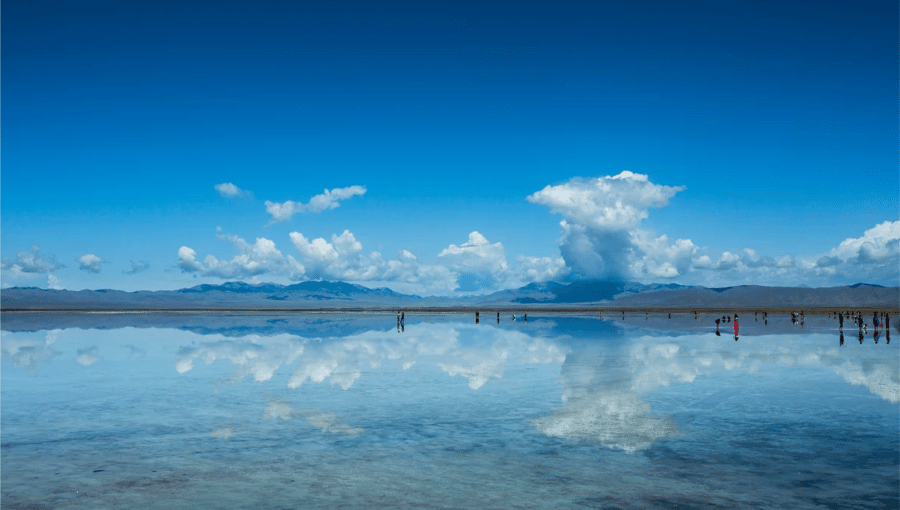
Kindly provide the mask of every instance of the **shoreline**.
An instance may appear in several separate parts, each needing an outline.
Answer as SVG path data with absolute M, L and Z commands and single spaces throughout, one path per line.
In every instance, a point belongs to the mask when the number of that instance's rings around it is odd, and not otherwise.
M 0 310 L 0 314 L 199 314 L 230 313 L 261 314 L 391 314 L 402 311 L 408 314 L 418 313 L 431 314 L 473 314 L 477 312 L 481 314 L 519 312 L 527 313 L 596 314 L 606 313 L 613 314 L 645 313 L 662 314 L 707 314 L 711 313 L 738 314 L 751 314 L 764 312 L 776 315 L 802 311 L 805 315 L 828 315 L 845 311 L 864 313 L 885 312 L 900 315 L 900 307 L 875 307 L 871 306 L 857 307 L 786 307 L 782 306 L 768 307 L 608 307 L 601 306 L 539 307 L 487 306 L 483 307 L 402 307 L 391 307 L 325 308 L 321 307 L 305 308 L 175 308 L 168 309 L 158 308 L 124 308 L 120 309 L 106 308 L 25 308 Z

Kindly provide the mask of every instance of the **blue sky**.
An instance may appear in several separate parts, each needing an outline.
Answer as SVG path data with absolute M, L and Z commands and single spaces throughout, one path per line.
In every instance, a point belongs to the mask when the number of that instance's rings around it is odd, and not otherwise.
M 710 285 L 760 284 L 827 285 L 863 282 L 897 285 L 900 253 L 896 40 L 898 7 L 895 2 L 626 2 L 423 3 L 353 2 L 34 2 L 7 2 L 3 7 L 3 59 L 2 284 L 68 288 L 167 289 L 228 280 L 289 282 L 315 278 L 338 279 L 421 294 L 482 293 L 538 281 L 595 278 Z

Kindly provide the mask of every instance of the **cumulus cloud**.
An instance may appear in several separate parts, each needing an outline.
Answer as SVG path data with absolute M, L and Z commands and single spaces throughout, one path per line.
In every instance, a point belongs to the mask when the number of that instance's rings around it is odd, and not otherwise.
M 308 203 L 304 204 L 299 202 L 289 201 L 279 203 L 268 201 L 265 202 L 266 210 L 272 217 L 269 223 L 274 223 L 288 220 L 295 214 L 308 212 L 319 213 L 329 209 L 333 209 L 339 207 L 341 201 L 346 200 L 357 195 L 364 195 L 367 191 L 364 186 L 355 185 L 350 187 L 340 188 L 335 188 L 331 190 L 325 189 L 323 193 L 312 197 Z
M 306 277 L 312 279 L 331 279 L 360 282 L 391 282 L 395 290 L 421 292 L 426 291 L 439 293 L 453 291 L 457 286 L 456 275 L 446 267 L 421 264 L 416 256 L 407 250 L 401 250 L 396 260 L 384 260 L 381 254 L 377 252 L 364 253 L 362 245 L 348 229 L 341 234 L 332 235 L 330 243 L 323 238 L 309 239 L 299 232 L 290 232 L 290 238 L 304 267 Z
M 221 196 L 231 198 L 243 196 L 247 195 L 249 193 L 247 191 L 243 190 L 230 182 L 214 185 L 214 189 L 218 191 Z
M 801 257 L 788 254 L 774 257 L 760 256 L 753 249 L 745 248 L 741 252 L 724 251 L 716 262 L 706 254 L 694 258 L 693 270 L 711 270 L 722 274 L 733 281 L 745 282 L 749 279 L 758 284 L 795 285 L 802 283 L 812 283 L 820 285 L 841 285 L 863 282 L 895 286 L 900 278 L 900 221 L 887 221 L 865 231 L 861 237 L 845 239 L 836 247 L 823 254 Z
M 895 286 L 900 278 L 900 221 L 886 221 L 867 230 L 858 238 L 848 238 L 827 253 L 815 259 L 803 260 L 803 266 L 819 276 L 883 283 Z
M 1 267 L 5 270 L 15 273 L 24 273 L 47 274 L 57 270 L 66 266 L 57 262 L 53 256 L 46 256 L 41 253 L 39 245 L 35 243 L 29 251 L 23 251 L 18 253 L 15 259 L 7 258 L 3 259 Z
M 544 282 L 553 280 L 565 276 L 569 270 L 565 264 L 565 260 L 561 257 L 533 257 L 520 255 L 516 258 L 520 268 L 521 279 L 525 282 Z
M 665 235 L 655 235 L 641 228 L 641 222 L 648 217 L 650 209 L 662 207 L 685 187 L 659 185 L 651 182 L 647 176 L 626 171 L 618 175 L 589 179 L 576 178 L 562 184 L 549 186 L 527 197 L 530 202 L 548 206 L 552 212 L 563 215 L 559 245 L 564 264 L 553 278 L 655 281 L 682 278 L 704 284 L 737 284 L 749 282 L 772 285 L 795 285 L 800 283 L 839 284 L 866 282 L 895 285 L 900 277 L 900 221 L 886 221 L 866 231 L 861 237 L 846 239 L 829 252 L 808 258 L 787 254 L 772 256 L 761 255 L 749 247 L 738 247 L 715 254 L 687 239 L 671 239 Z
M 472 231 L 468 237 L 468 241 L 458 246 L 453 244 L 441 251 L 437 256 L 446 262 L 450 269 L 459 273 L 460 291 L 466 291 L 476 290 L 484 288 L 496 288 L 499 280 L 503 279 L 508 267 L 502 243 L 498 242 L 492 244 L 481 234 L 477 231 Z
M 77 258 L 76 261 L 79 262 L 79 269 L 92 273 L 99 273 L 102 269 L 101 265 L 108 262 L 94 254 L 89 253 Z
M 886 221 L 864 232 L 863 236 L 856 238 L 848 238 L 841 242 L 839 246 L 830 251 L 830 255 L 846 262 L 861 264 L 875 264 L 887 261 L 895 261 L 900 253 L 900 220 L 896 221 Z
M 57 290 L 64 290 L 64 288 L 59 279 L 59 278 L 52 274 L 47 274 L 47 285 L 48 289 Z
M 585 226 L 600 230 L 610 230 L 615 231 L 637 227 L 642 219 L 648 218 L 648 208 L 653 207 L 661 207 L 667 204 L 669 199 L 684 188 L 652 184 L 646 175 L 624 171 L 617 175 L 587 180 L 576 178 L 562 185 L 548 186 L 528 197 L 528 201 L 549 206 L 553 212 L 560 213 L 571 223 Z
M 131 266 L 131 270 L 127 271 L 123 271 L 123 274 L 133 275 L 146 270 L 149 269 L 150 265 L 148 261 L 141 260 L 136 262 L 134 261 L 130 261 Z
M 625 171 L 617 175 L 590 179 L 575 178 L 564 184 L 549 186 L 527 197 L 530 202 L 548 206 L 554 212 L 564 216 L 561 222 L 560 252 L 572 277 L 623 280 L 635 278 L 670 278 L 678 276 L 690 268 L 690 259 L 697 249 L 690 240 L 680 239 L 670 243 L 666 236 L 654 237 L 638 228 L 641 222 L 648 217 L 650 208 L 658 208 L 667 205 L 670 198 L 685 188 L 680 186 L 665 186 L 652 183 L 646 175 Z
M 184 272 L 216 277 L 224 279 L 237 278 L 252 278 L 263 274 L 280 275 L 295 279 L 299 279 L 304 273 L 304 267 L 291 256 L 284 256 L 276 247 L 274 242 L 265 238 L 257 238 L 253 245 L 238 236 L 217 234 L 219 238 L 229 241 L 239 253 L 230 260 L 221 260 L 212 255 L 208 255 L 202 262 L 198 261 L 196 251 L 186 246 L 182 246 L 178 251 L 178 267 Z
M 283 276 L 296 281 L 315 279 L 328 279 L 377 284 L 389 283 L 394 290 L 406 292 L 439 294 L 452 292 L 457 286 L 457 274 L 445 267 L 421 264 L 416 256 L 406 250 L 400 250 L 397 260 L 386 260 L 376 251 L 365 253 L 361 244 L 350 231 L 346 230 L 341 234 L 331 236 L 331 243 L 323 238 L 309 239 L 299 232 L 292 232 L 289 237 L 299 257 L 285 255 L 277 249 L 274 242 L 265 238 L 257 238 L 255 243 L 251 244 L 239 237 L 232 235 L 216 234 L 219 238 L 229 241 L 239 253 L 230 260 L 221 260 L 210 254 L 200 261 L 196 251 L 188 246 L 179 247 L 176 264 L 183 272 L 226 279 L 233 278 L 257 279 L 263 275 Z

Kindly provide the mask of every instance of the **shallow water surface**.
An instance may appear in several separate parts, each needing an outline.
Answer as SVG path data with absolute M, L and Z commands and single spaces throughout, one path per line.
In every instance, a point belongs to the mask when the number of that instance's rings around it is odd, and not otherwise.
M 122 316 L 4 314 L 2 337 L 2 508 L 898 508 L 900 502 L 900 353 L 884 332 L 846 330 L 842 337 L 834 321 L 820 316 L 796 327 L 788 317 L 743 318 L 737 342 L 728 323 L 717 336 L 712 317 L 530 317 L 528 322 L 483 315 L 479 325 L 468 315 L 407 316 L 401 329 L 390 315 L 221 314 Z

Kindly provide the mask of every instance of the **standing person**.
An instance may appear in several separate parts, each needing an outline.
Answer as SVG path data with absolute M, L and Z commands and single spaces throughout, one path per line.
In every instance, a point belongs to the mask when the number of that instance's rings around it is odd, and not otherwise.
M 842 311 L 840 314 L 839 312 L 839 327 L 842 328 L 844 319 Z
M 874 312 L 873 319 L 873 327 L 877 329 L 879 325 L 878 312 Z
M 735 340 L 737 340 L 739 334 L 739 330 L 738 315 L 736 314 L 735 313 L 733 321 L 734 327 L 734 332 Z

